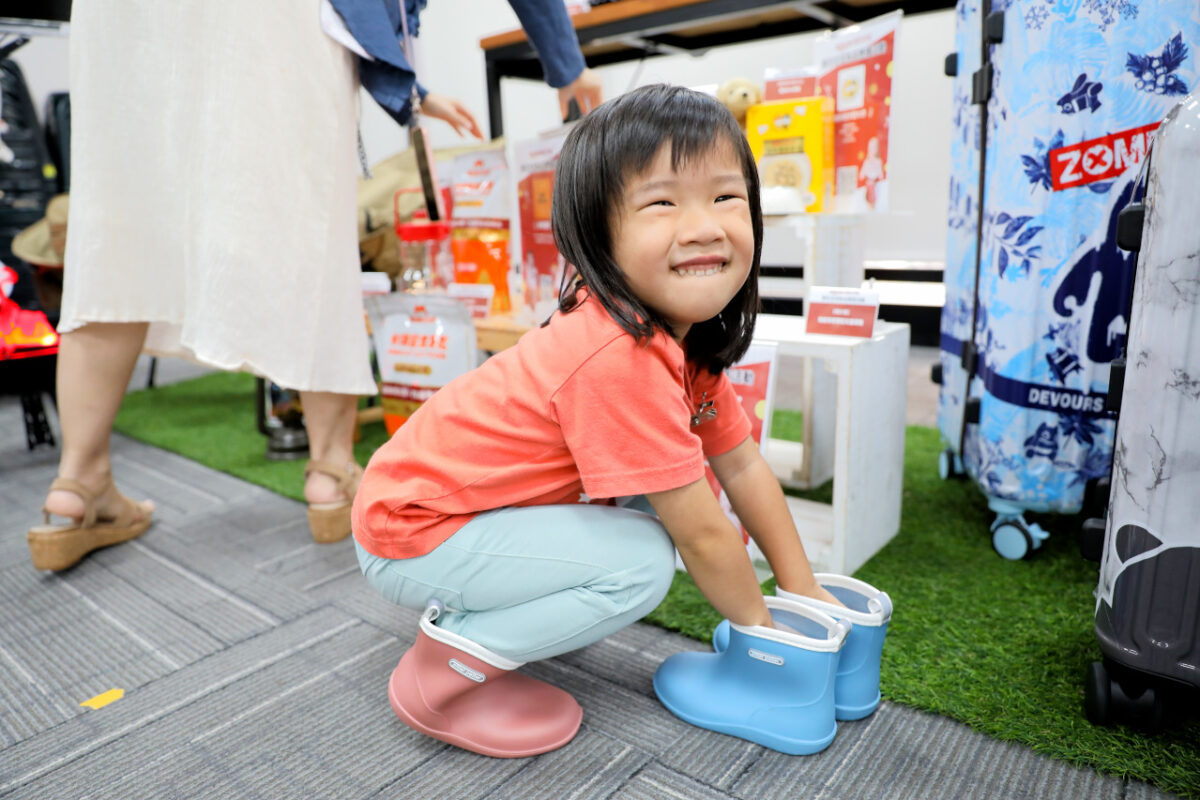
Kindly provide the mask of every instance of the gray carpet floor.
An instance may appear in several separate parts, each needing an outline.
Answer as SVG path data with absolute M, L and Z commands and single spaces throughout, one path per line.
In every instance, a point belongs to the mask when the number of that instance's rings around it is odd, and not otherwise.
M 582 730 L 566 748 L 533 759 L 505 760 L 477 756 L 421 736 L 397 721 L 386 700 L 386 678 L 415 634 L 417 616 L 379 599 L 360 577 L 350 541 L 318 547 L 309 537 L 302 505 L 175 455 L 117 436 L 113 444 L 115 474 L 123 491 L 157 501 L 156 523 L 140 540 L 94 553 L 72 571 L 37 573 L 29 563 L 25 537 L 57 468 L 57 449 L 27 450 L 19 404 L 12 397 L 0 399 L 0 798 L 593 798 L 713 800 L 717 798 L 835 800 L 894 798 L 1080 798 L 1142 800 L 1167 797 L 1152 787 L 1056 762 L 1015 744 L 993 740 L 953 721 L 885 702 L 868 720 L 841 724 L 833 746 L 813 757 L 789 757 L 741 740 L 694 728 L 670 715 L 655 699 L 650 681 L 657 666 L 674 651 L 706 649 L 704 644 L 639 623 L 583 650 L 524 668 L 570 691 L 585 709 Z M 912 387 L 926 393 L 930 352 L 914 351 Z M 189 365 L 161 363 L 160 383 L 196 374 Z M 96 710 L 79 704 L 111 689 L 124 689 L 124 697 Z M 910 420 L 929 415 L 928 399 L 910 398 Z M 144 363 L 133 384 L 144 386 Z

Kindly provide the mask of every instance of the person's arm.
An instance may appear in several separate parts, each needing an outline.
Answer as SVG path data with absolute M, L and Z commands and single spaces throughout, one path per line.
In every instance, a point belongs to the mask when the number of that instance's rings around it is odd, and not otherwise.
M 349 34 L 370 57 L 359 59 L 359 77 L 361 84 L 381 107 L 400 124 L 406 124 L 411 118 L 411 95 L 415 86 L 426 116 L 446 121 L 460 135 L 469 134 L 483 139 L 476 119 L 460 101 L 452 97 L 429 92 L 419 83 L 398 38 L 400 34 L 399 6 L 394 3 L 365 3 L 352 0 L 331 0 L 331 4 Z M 410 29 L 416 36 L 419 20 L 416 14 L 410 14 L 408 21 Z
M 730 501 L 732 508 L 767 559 L 779 587 L 785 591 L 817 598 L 835 604 L 840 604 L 830 593 L 817 584 L 779 483 L 752 438 L 747 437 L 743 442 L 724 454 L 709 458 L 709 463 Z
M 562 0 L 508 0 L 542 65 L 547 84 L 555 88 L 566 87 L 578 78 L 586 67 L 570 17 Z
M 589 68 L 585 68 L 573 82 L 566 86 L 558 89 L 558 96 L 562 118 L 566 119 L 568 115 L 569 103 L 573 99 L 577 102 L 581 114 L 585 115 L 603 102 L 602 82 L 598 74 Z
M 509 0 L 541 62 L 547 83 L 558 90 L 561 117 L 566 120 L 570 99 L 576 101 L 582 114 L 586 114 L 604 100 L 600 76 L 587 67 L 578 44 L 578 37 L 562 0 Z
M 679 488 L 646 495 L 672 540 L 696 585 L 718 612 L 737 624 L 773 627 L 757 578 L 739 533 L 724 515 L 706 479 L 702 477 L 697 481 Z

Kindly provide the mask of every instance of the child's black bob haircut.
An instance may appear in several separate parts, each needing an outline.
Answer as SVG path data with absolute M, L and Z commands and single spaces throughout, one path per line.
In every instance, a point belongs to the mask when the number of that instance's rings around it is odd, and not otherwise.
M 574 281 L 565 279 L 559 299 L 559 310 L 567 313 L 577 305 L 575 294 L 580 285 L 586 287 L 623 329 L 640 340 L 649 339 L 657 329 L 671 335 L 671 326 L 658 312 L 644 305 L 631 290 L 612 255 L 612 223 L 627 180 L 647 169 L 662 146 L 670 146 L 672 168 L 676 170 L 693 159 L 703 158 L 717 148 L 730 147 L 740 162 L 746 183 L 754 236 L 754 253 L 750 272 L 743 286 L 715 318 L 692 325 L 683 343 L 688 360 L 717 375 L 740 359 L 750 344 L 759 304 L 758 281 L 763 228 L 757 168 L 744 133 L 732 114 L 713 97 L 681 87 L 658 84 L 643 87 L 608 101 L 589 113 L 567 136 L 557 163 L 552 208 L 552 229 L 557 249 L 576 272 Z

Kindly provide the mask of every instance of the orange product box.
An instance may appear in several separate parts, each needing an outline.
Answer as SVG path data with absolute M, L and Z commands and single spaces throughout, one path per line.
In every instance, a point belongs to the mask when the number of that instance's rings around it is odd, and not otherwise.
M 494 287 L 490 310 L 492 314 L 512 311 L 509 282 L 510 234 L 508 221 L 478 219 L 464 220 L 456 219 L 451 233 L 455 267 L 454 282 L 460 284 L 489 284 Z
M 510 232 L 509 171 L 503 149 L 494 148 L 458 155 L 453 162 L 453 188 L 454 210 L 451 232 L 451 244 L 454 260 L 454 282 L 460 284 L 485 284 L 493 287 L 490 313 L 504 313 L 513 310 L 513 295 L 519 287 L 509 287 L 510 261 Z

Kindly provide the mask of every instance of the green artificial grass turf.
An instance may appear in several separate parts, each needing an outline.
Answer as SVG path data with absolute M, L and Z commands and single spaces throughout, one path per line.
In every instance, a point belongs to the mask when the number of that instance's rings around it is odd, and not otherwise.
M 884 655 L 880 689 L 888 700 L 954 718 L 994 737 L 1022 743 L 1045 755 L 1119 776 L 1139 779 L 1184 796 L 1200 798 L 1200 722 L 1194 719 L 1154 737 L 1123 728 L 1097 728 L 1083 714 L 1083 680 L 1087 664 L 1100 657 L 1092 626 L 1097 565 L 1079 557 L 1075 536 L 1080 518 L 1037 514 L 1036 520 L 1054 534 L 1030 560 L 1010 563 L 993 552 L 987 528 L 992 518 L 980 491 L 969 481 L 940 481 L 935 464 L 941 445 L 935 429 L 908 427 L 902 522 L 898 536 L 857 572 L 855 576 L 888 592 L 895 605 Z M 265 440 L 255 428 L 253 378 L 237 374 L 216 374 L 177 384 L 127 396 L 116 424 L 120 432 L 300 500 L 303 462 L 269 462 L 264 459 Z M 669 595 L 646 620 L 707 642 L 719 618 L 685 573 L 678 573 Z M 381 425 L 367 425 L 355 453 L 362 464 L 386 437 Z M 801 429 L 796 412 L 779 411 L 773 421 L 773 436 L 796 439 Z M 803 495 L 829 503 L 829 484 Z
M 266 438 L 257 431 L 255 416 L 255 388 L 253 376 L 241 373 L 214 373 L 196 379 L 127 394 L 115 423 L 115 429 L 136 439 L 185 456 L 210 467 L 264 487 L 290 498 L 303 501 L 303 471 L 306 460 L 269 461 L 265 458 Z M 356 460 L 365 465 L 370 455 L 388 438 L 382 424 L 362 426 L 362 440 L 355 445 Z

